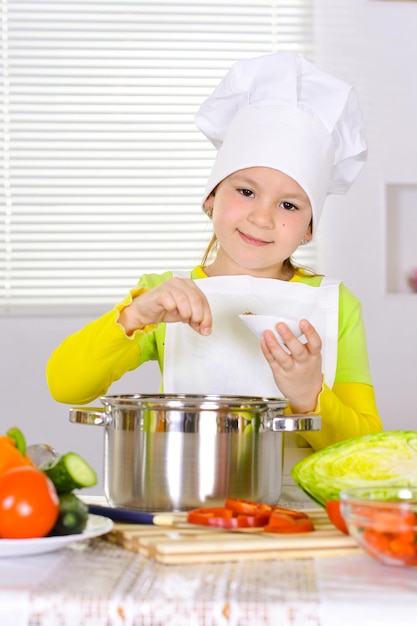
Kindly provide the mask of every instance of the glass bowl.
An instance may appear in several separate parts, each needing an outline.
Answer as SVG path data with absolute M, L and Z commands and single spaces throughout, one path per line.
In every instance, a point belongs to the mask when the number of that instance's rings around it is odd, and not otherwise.
M 417 566 L 417 489 L 406 487 L 373 487 L 366 487 L 345 489 L 340 492 L 340 503 L 341 513 L 346 522 L 350 534 L 368 554 L 383 564 L 395 566 Z

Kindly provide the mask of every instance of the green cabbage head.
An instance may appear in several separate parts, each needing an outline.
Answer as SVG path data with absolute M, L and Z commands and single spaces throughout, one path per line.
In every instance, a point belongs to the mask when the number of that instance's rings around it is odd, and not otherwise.
M 296 484 L 311 498 L 323 507 L 330 500 L 338 500 L 340 491 L 348 487 L 375 486 L 381 487 L 398 486 L 417 487 L 417 432 L 394 430 L 360 436 L 334 444 L 312 454 L 296 464 L 292 469 L 291 474 Z

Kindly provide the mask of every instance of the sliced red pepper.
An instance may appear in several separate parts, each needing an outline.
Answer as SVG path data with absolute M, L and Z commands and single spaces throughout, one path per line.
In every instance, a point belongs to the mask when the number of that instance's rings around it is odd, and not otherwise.
M 416 517 L 412 511 L 402 510 L 395 511 L 383 510 L 373 513 L 372 529 L 376 531 L 388 533 L 395 533 L 408 531 L 413 529 L 416 524 Z
M 187 521 L 190 523 L 206 525 L 210 525 L 210 520 L 219 518 L 220 519 L 228 519 L 232 518 L 232 512 L 227 510 L 223 507 L 209 507 L 207 508 L 202 508 L 194 509 L 188 512 L 187 517 Z
M 363 540 L 367 547 L 369 554 L 376 557 L 380 554 L 384 555 L 392 559 L 403 562 L 407 565 L 417 565 L 417 547 L 415 541 L 415 533 L 395 534 L 376 531 L 372 529 L 368 528 L 363 531 Z
M 315 529 L 309 517 L 303 512 L 242 499 L 227 498 L 224 507 L 212 507 L 195 509 L 188 512 L 187 519 L 189 523 L 216 527 L 226 529 L 264 527 L 269 532 L 279 532 L 286 533 L 307 532 Z
M 269 515 L 267 516 L 263 513 L 251 516 L 240 514 L 236 514 L 231 510 L 224 507 L 209 507 L 196 509 L 189 511 L 187 515 L 187 521 L 193 524 L 204 525 L 227 529 L 245 528 L 252 527 L 262 527 L 267 523 Z
M 275 514 L 282 514 L 294 519 L 309 519 L 307 515 L 301 511 L 298 511 L 281 507 L 277 506 L 276 505 L 273 509 L 272 513 Z
M 272 505 L 257 502 L 243 499 L 235 498 L 227 498 L 225 501 L 225 508 L 229 509 L 236 513 L 248 515 L 255 515 L 259 513 L 265 513 L 270 514 L 274 508 Z
M 246 515 L 238 514 L 238 517 L 245 517 L 247 527 L 263 527 L 269 522 L 270 514 L 267 510 L 266 512 L 262 512 L 251 515 Z
M 297 519 L 280 513 L 275 515 L 274 512 L 270 518 L 269 523 L 264 527 L 265 532 L 274 533 L 299 533 L 310 532 L 314 530 L 313 522 L 307 517 Z
M 285 527 L 289 526 L 295 523 L 296 519 L 290 516 L 280 512 L 274 512 L 270 517 L 269 522 L 269 526 L 278 528 Z
M 384 555 L 393 560 L 409 565 L 417 566 L 417 538 L 414 530 L 417 522 L 417 516 L 412 512 L 405 510 L 400 510 L 394 511 L 386 509 L 371 510 L 369 506 L 367 512 L 369 519 L 369 523 L 356 523 L 361 529 L 364 526 L 362 537 L 369 553 L 373 556 Z
M 212 518 L 213 522 L 208 525 L 224 528 L 226 529 L 241 528 L 253 528 L 258 527 L 263 528 L 268 521 L 263 514 L 251 516 L 239 514 L 231 518 Z

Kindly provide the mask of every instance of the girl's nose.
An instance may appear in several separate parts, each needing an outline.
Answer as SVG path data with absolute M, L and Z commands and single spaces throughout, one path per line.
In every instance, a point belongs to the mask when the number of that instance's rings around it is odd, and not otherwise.
M 256 225 L 261 228 L 267 228 L 269 229 L 274 227 L 273 217 L 271 208 L 267 202 L 259 203 L 254 204 L 248 216 L 248 221 Z

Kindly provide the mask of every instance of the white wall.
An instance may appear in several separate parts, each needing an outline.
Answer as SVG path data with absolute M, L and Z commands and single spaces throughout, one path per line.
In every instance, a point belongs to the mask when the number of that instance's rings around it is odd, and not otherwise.
M 99 484 L 88 493 L 101 493 L 103 488 L 104 446 L 104 429 L 99 427 L 69 423 L 69 406 L 57 403 L 51 398 L 46 384 L 45 369 L 48 358 L 55 347 L 69 334 L 84 326 L 91 318 L 76 317 L 70 318 L 56 316 L 54 317 L 28 317 L 0 318 L 0 388 L 2 403 L 0 414 L 0 433 L 4 433 L 10 426 L 18 426 L 23 430 L 29 443 L 47 443 L 53 446 L 61 453 L 75 451 L 89 460 L 99 476 Z M 159 381 L 159 370 L 155 363 L 144 364 L 139 372 L 129 373 L 109 389 L 109 393 L 152 393 L 158 391 Z M 101 406 L 100 400 L 91 405 Z
M 371 0 L 317 0 L 320 50 L 317 60 L 324 69 L 335 73 L 355 86 L 360 99 L 366 124 L 369 147 L 369 159 L 364 171 L 347 196 L 330 199 L 320 226 L 322 259 L 321 268 L 326 273 L 343 279 L 362 301 L 372 370 L 380 413 L 386 428 L 417 429 L 417 294 L 407 293 L 404 279 L 396 291 L 387 289 L 387 261 L 399 264 L 403 273 L 411 255 L 404 263 L 401 255 L 404 250 L 414 250 L 414 266 L 417 266 L 417 51 L 417 2 L 399 2 Z M 405 185 L 404 206 L 386 206 L 386 184 Z M 397 210 L 400 234 L 393 232 L 392 225 L 385 219 L 388 211 L 391 221 Z M 400 224 L 400 218 L 405 215 L 408 222 Z M 409 206 L 409 200 L 415 200 L 414 206 Z
M 417 422 L 417 294 L 386 293 L 385 234 L 389 245 L 390 235 L 385 226 L 385 184 L 392 183 L 417 185 L 417 82 L 416 78 L 417 52 L 417 2 L 392 2 L 372 0 L 317 0 L 317 32 L 320 44 L 318 63 L 356 86 L 366 121 L 370 152 L 368 165 L 348 196 L 329 201 L 320 228 L 322 247 L 321 269 L 328 274 L 342 279 L 362 300 L 368 335 L 369 352 L 379 408 L 386 428 L 415 429 Z M 100 475 L 100 485 L 95 491 L 100 491 L 103 462 L 103 428 L 68 424 L 68 406 L 55 403 L 49 396 L 45 380 L 45 365 L 52 350 L 66 335 L 84 325 L 89 318 L 35 317 L 0 318 L 0 378 L 2 405 L 0 416 L 0 433 L 13 424 L 24 430 L 30 443 L 46 441 L 63 452 L 74 449 L 87 457 Z M 159 378 L 156 365 L 152 364 L 127 375 L 110 389 L 110 393 L 154 392 L 158 390 Z M 417 204 L 410 223 L 403 236 L 417 241 Z

